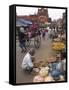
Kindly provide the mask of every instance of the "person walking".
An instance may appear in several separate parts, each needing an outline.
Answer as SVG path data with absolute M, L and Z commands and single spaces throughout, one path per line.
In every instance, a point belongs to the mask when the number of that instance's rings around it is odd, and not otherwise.
M 21 49 L 21 52 L 25 51 L 24 52 L 26 51 L 25 38 L 24 28 L 22 26 L 19 31 L 19 35 L 18 33 L 19 39 L 19 45 Z
M 45 41 L 45 30 L 42 31 L 42 36 Z

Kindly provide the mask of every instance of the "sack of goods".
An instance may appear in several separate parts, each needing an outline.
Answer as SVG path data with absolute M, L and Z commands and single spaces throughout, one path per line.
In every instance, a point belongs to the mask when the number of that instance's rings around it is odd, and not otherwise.
M 48 76 L 46 77 L 45 77 L 44 81 L 47 82 L 53 82 L 54 80 L 52 76 Z
M 49 70 L 47 67 L 43 68 L 45 67 L 41 68 L 40 72 L 39 70 L 39 75 L 43 77 L 48 76 Z
M 44 78 L 39 75 L 36 75 L 33 80 L 33 82 L 43 82 L 44 80 Z

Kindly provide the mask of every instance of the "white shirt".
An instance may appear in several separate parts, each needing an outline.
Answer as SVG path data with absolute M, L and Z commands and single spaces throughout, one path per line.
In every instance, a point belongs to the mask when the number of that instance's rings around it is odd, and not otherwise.
M 50 29 L 50 34 L 54 35 L 54 29 L 52 29 L 51 31 Z
M 56 69 L 61 70 L 62 66 L 62 62 L 58 62 L 56 66 Z
M 56 68 L 59 70 L 61 70 L 62 66 L 63 68 L 63 70 L 66 71 L 66 59 L 63 60 L 57 64 Z
M 28 52 L 23 59 L 21 67 L 23 68 L 21 69 L 25 69 L 27 67 L 33 67 L 32 58 L 31 60 L 31 56 Z
M 49 27 L 48 32 L 48 34 L 51 34 L 51 29 Z

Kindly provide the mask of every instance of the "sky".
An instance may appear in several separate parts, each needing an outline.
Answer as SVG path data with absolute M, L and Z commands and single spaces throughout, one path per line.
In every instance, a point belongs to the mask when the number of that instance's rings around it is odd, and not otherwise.
M 32 14 L 37 14 L 38 8 L 30 7 L 16 7 L 16 11 L 17 15 L 32 15 L 30 14 L 34 15 Z M 65 12 L 65 9 L 58 9 L 48 8 L 48 14 L 50 18 L 51 16 L 52 20 L 56 19 L 56 20 L 63 17 L 62 16 L 63 12 Z

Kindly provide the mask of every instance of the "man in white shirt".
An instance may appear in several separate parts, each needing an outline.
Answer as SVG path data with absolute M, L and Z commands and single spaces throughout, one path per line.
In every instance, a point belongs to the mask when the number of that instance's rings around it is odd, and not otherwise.
M 21 67 L 22 67 L 23 70 L 31 72 L 33 69 L 33 65 L 34 67 L 33 63 L 35 51 L 34 49 L 30 49 L 30 51 L 24 56 Z

